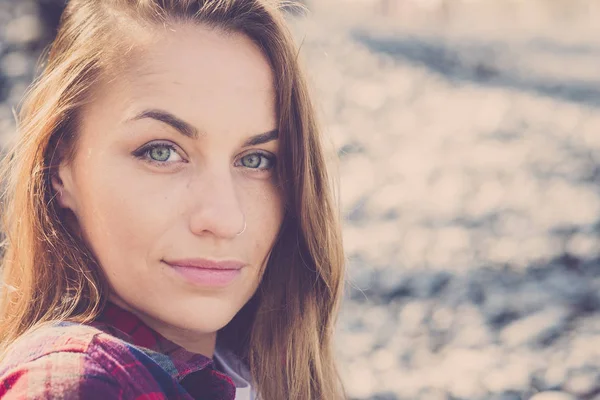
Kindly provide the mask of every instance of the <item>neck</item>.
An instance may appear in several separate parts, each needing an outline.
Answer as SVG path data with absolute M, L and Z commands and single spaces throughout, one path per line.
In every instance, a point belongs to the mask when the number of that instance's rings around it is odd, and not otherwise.
M 217 332 L 205 333 L 201 333 L 180 328 L 170 325 L 150 316 L 131 307 L 122 300 L 116 297 L 111 296 L 109 301 L 121 308 L 133 314 L 141 320 L 142 322 L 168 340 L 180 346 L 186 350 L 193 353 L 201 354 L 212 359 L 215 351 Z

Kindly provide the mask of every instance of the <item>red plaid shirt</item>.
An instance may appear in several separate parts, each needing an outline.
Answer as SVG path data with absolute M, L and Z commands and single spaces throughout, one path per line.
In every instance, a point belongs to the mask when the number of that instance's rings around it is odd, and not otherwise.
M 215 370 L 211 359 L 199 354 L 191 353 L 163 337 L 129 312 L 109 303 L 99 319 L 91 325 L 62 322 L 46 326 L 26 335 L 13 344 L 5 358 L 0 363 L 0 398 L 7 400 L 75 399 L 92 400 L 120 399 L 153 400 L 233 400 L 235 396 L 235 385 L 229 377 Z

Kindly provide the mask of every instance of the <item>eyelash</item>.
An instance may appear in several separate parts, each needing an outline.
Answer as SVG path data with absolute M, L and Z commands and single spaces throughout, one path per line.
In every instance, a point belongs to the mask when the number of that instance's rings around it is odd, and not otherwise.
M 244 168 L 250 173 L 261 173 L 268 172 L 274 169 L 276 165 L 276 156 L 272 154 L 260 150 L 256 150 L 245 154 L 237 160 L 234 165 L 238 165 L 241 161 L 243 159 L 248 156 L 257 155 L 267 160 L 272 166 L 265 168 L 253 168 L 241 166 Z M 262 159 L 261 162 L 262 165 Z
M 149 156 L 150 151 L 156 148 L 167 148 L 171 151 L 178 153 L 181 158 L 187 163 L 187 161 L 183 158 L 174 144 L 166 142 L 154 142 L 143 146 L 137 150 L 133 152 L 134 157 L 162 168 L 167 167 L 170 162 L 153 160 Z M 268 168 L 263 169 L 243 167 L 251 173 L 256 173 L 267 172 L 275 168 L 276 164 L 276 156 L 266 152 L 258 150 L 245 154 L 236 161 L 234 165 L 238 166 L 240 160 L 247 156 L 258 155 L 268 160 L 272 165 Z
M 164 162 L 154 160 L 150 158 L 149 154 L 153 149 L 158 148 L 167 148 L 171 151 L 177 153 L 182 158 L 178 151 L 176 146 L 170 143 L 166 142 L 154 142 L 143 146 L 137 150 L 133 152 L 134 156 L 139 159 L 159 167 L 166 167 L 171 163 L 162 161 Z

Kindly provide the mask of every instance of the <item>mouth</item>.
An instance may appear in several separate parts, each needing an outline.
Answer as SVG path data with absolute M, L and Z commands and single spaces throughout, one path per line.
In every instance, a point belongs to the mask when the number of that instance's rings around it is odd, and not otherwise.
M 245 266 L 245 264 L 239 261 L 235 260 L 230 260 L 216 261 L 207 259 L 199 258 L 195 258 L 193 259 L 167 260 L 162 260 L 166 263 L 172 266 L 191 268 L 205 269 L 210 270 L 239 270 Z
M 236 260 L 231 260 L 217 261 L 205 259 L 183 259 L 179 260 L 161 260 L 170 268 L 187 281 L 197 286 L 208 287 L 224 287 L 229 285 L 237 278 L 241 275 L 241 271 L 245 264 Z

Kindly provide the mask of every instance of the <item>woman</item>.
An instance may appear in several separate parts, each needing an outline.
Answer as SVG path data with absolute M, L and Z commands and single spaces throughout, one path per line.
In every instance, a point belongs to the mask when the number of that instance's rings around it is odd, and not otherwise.
M 27 94 L 18 118 L 19 141 L 5 159 L 3 211 L 5 239 L 0 317 L 0 397 L 7 399 L 295 399 L 336 399 L 344 397 L 333 359 L 331 339 L 343 282 L 343 256 L 338 219 L 331 197 L 315 117 L 290 34 L 279 10 L 262 0 L 72 0 L 67 6 L 43 71 Z

